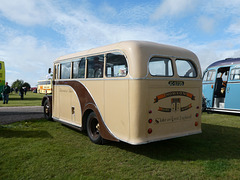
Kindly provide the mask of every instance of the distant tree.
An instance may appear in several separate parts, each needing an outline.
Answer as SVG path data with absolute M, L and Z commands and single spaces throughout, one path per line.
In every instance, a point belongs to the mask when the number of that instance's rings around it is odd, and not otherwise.
M 17 80 L 13 82 L 11 88 L 15 88 L 14 89 L 16 88 L 19 89 L 23 86 L 24 82 L 25 81 L 21 80 L 17 79 Z
M 22 86 L 27 88 L 27 90 L 30 90 L 31 87 L 29 83 L 25 82 L 24 82 Z

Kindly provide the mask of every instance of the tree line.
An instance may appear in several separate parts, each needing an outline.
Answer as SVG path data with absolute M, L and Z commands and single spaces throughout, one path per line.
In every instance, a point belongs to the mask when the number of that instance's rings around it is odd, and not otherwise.
M 29 83 L 25 82 L 22 80 L 17 79 L 17 80 L 12 83 L 11 88 L 15 89 L 18 88 L 16 89 L 21 89 L 22 87 L 26 87 L 28 91 L 29 90 L 30 90 L 31 87 Z

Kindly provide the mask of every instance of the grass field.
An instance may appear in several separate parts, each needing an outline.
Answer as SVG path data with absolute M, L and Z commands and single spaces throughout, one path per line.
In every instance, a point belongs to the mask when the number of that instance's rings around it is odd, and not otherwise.
M 20 96 L 14 92 L 9 95 L 9 100 L 8 104 L 3 104 L 3 102 L 1 99 L 0 107 L 4 107 L 17 106 L 41 106 L 41 102 L 42 98 L 44 95 L 45 94 L 40 94 L 29 92 L 28 91 L 26 95 L 24 95 L 24 99 L 22 101 Z
M 86 134 L 66 127 L 58 123 L 44 120 L 34 120 L 5 125 L 0 126 L 0 179 L 11 179 L 15 180 L 36 179 L 240 179 L 240 116 L 217 114 L 206 114 L 204 113 L 202 117 L 202 134 L 169 140 L 137 146 L 129 145 L 125 143 L 120 143 L 110 142 L 105 145 L 96 145 L 90 142 Z

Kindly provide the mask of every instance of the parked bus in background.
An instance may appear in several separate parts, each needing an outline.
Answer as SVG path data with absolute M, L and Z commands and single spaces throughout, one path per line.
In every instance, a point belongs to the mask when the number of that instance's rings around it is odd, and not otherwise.
M 203 94 L 206 104 L 206 110 L 209 111 L 214 111 L 229 112 L 240 113 L 240 95 L 239 91 L 240 87 L 240 58 L 228 58 L 228 59 L 217 61 L 208 66 L 204 72 L 203 81 Z
M 37 93 L 44 94 L 51 94 L 52 92 L 52 80 L 50 79 L 46 80 L 42 80 L 38 81 L 37 89 Z
M 53 82 L 53 92 L 52 96 L 45 96 L 42 102 L 44 106 L 44 114 L 47 119 L 53 119 L 67 125 L 71 126 L 80 130 L 86 130 L 91 141 L 97 144 L 101 144 L 104 139 L 115 141 L 122 141 L 131 144 L 142 144 L 151 142 L 201 133 L 201 109 L 202 87 L 201 71 L 198 59 L 194 53 L 188 50 L 182 48 L 143 41 L 127 41 L 63 56 L 54 61 Z
M 3 88 L 5 84 L 5 66 L 4 61 L 0 61 L 0 98 L 2 98 L 2 95 L 1 94 L 3 90 Z

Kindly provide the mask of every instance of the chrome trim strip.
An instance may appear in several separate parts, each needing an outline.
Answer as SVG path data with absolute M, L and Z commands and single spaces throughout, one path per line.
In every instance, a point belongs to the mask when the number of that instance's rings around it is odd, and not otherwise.
M 56 121 L 57 121 L 61 122 L 65 124 L 70 124 L 68 125 L 79 127 L 77 128 L 81 128 L 83 127 L 79 125 L 71 122 L 60 119 L 56 117 L 51 117 Z
M 141 143 L 134 143 L 128 142 L 129 144 L 134 145 L 138 145 L 145 144 L 153 142 L 161 141 L 175 138 L 183 137 L 191 135 L 199 134 L 203 132 L 200 130 L 200 131 L 189 133 L 181 135 L 166 137 L 168 138 L 159 138 L 151 140 L 147 140 Z
M 227 109 L 213 108 L 207 108 L 206 111 L 210 111 L 223 112 L 236 113 L 240 113 L 240 109 Z

